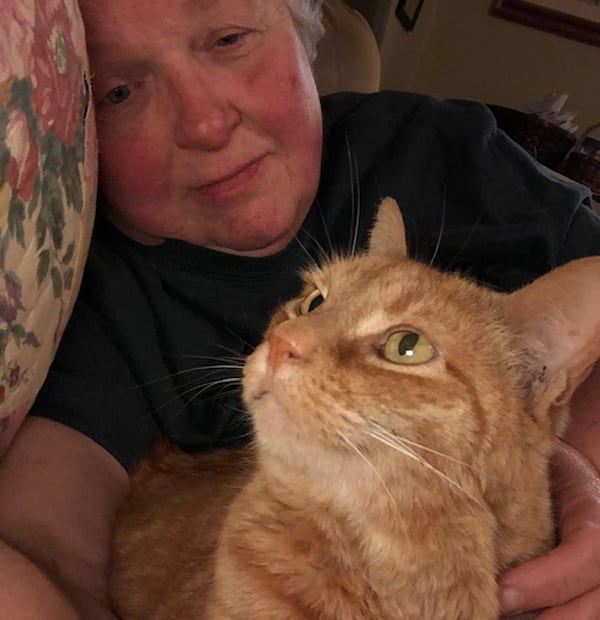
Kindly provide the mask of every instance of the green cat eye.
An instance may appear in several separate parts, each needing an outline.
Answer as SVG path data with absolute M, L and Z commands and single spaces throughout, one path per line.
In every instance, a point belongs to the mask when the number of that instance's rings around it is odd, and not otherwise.
M 303 315 L 307 314 L 314 311 L 317 307 L 321 305 L 325 299 L 320 290 L 316 289 L 306 297 L 300 304 L 299 309 L 299 313 Z
M 429 361 L 434 358 L 436 354 L 436 350 L 432 344 L 423 336 L 414 331 L 406 330 L 400 330 L 389 335 L 383 346 L 382 351 L 383 356 L 391 362 L 398 364 L 412 365 L 421 364 Z

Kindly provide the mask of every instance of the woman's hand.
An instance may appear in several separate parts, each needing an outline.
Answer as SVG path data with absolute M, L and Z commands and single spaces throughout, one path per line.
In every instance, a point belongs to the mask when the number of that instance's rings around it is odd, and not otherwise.
M 536 609 L 545 609 L 537 620 L 600 620 L 600 475 L 593 465 L 576 450 L 560 441 L 552 463 L 553 490 L 559 522 L 560 545 L 546 555 L 531 561 L 505 574 L 500 583 L 499 597 L 503 611 L 507 614 Z

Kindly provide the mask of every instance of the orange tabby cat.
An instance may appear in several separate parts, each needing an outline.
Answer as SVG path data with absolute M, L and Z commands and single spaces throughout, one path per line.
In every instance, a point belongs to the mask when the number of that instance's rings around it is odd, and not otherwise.
M 490 620 L 497 619 L 496 578 L 502 571 L 548 550 L 553 540 L 546 467 L 554 438 L 565 427 L 565 404 L 600 354 L 600 258 L 583 259 L 566 265 L 513 294 L 496 293 L 455 275 L 445 274 L 406 258 L 403 224 L 397 207 L 389 198 L 382 203 L 367 254 L 339 260 L 307 272 L 302 297 L 286 304 L 275 316 L 263 342 L 246 362 L 243 383 L 245 403 L 253 418 L 257 438 L 253 448 L 192 457 L 165 448 L 145 462 L 133 478 L 133 491 L 116 526 L 112 595 L 122 620 L 301 620 Z

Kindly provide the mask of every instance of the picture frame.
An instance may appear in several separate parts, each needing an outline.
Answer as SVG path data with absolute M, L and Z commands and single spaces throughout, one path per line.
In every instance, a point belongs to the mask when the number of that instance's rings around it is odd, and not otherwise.
M 581 42 L 600 47 L 600 0 L 494 0 L 490 10 L 491 15 L 505 19 Z
M 419 16 L 424 0 L 399 0 L 395 12 L 397 18 L 398 18 L 405 30 L 409 32 L 413 30 Z
M 600 160 L 600 139 L 590 136 L 586 136 L 583 140 L 581 144 L 580 151 L 581 152 L 596 160 Z

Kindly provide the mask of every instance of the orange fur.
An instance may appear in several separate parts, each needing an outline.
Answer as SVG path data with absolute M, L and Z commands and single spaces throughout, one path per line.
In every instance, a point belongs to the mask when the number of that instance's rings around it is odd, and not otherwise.
M 122 620 L 267 620 L 271 619 L 376 620 L 492 620 L 497 618 L 496 579 L 500 572 L 548 550 L 553 541 L 547 467 L 554 439 L 564 428 L 568 398 L 600 354 L 600 317 L 582 308 L 600 306 L 600 259 L 583 259 L 559 269 L 514 294 L 500 294 L 407 259 L 393 242 L 404 234 L 393 203 L 384 200 L 368 254 L 336 261 L 307 273 L 305 293 L 278 311 L 262 344 L 248 360 L 244 373 L 244 400 L 253 418 L 257 438 L 252 448 L 191 457 L 169 449 L 145 462 L 133 478 L 133 491 L 117 522 L 111 591 Z M 418 365 L 392 361 L 382 351 L 399 328 L 422 334 L 436 353 Z M 301 314 L 297 310 L 316 287 L 326 300 L 314 311 Z

